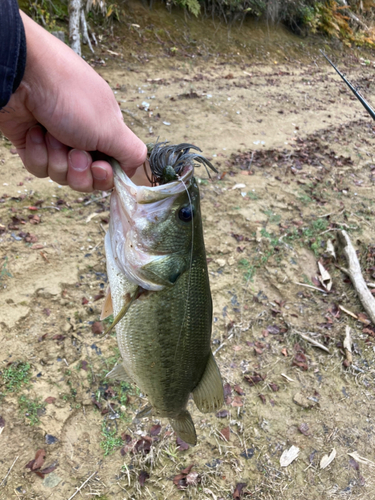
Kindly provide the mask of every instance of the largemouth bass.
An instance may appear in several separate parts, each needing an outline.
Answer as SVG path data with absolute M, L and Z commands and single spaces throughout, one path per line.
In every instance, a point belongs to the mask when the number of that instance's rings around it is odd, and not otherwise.
M 154 187 L 136 186 L 113 159 L 115 189 L 111 196 L 109 230 L 104 238 L 110 289 L 103 308 L 102 319 L 110 313 L 112 305 L 119 349 L 123 359 L 107 377 L 133 381 L 148 398 L 150 406 L 143 411 L 143 415 L 150 413 L 158 417 L 167 417 L 178 436 L 187 443 L 195 446 L 197 439 L 194 424 L 186 407 L 191 393 L 198 409 L 203 412 L 214 411 L 222 406 L 224 400 L 221 376 L 211 350 L 212 305 L 203 235 L 198 184 L 194 176 L 194 164 L 201 163 L 212 166 L 202 155 L 188 151 L 195 146 L 185 144 L 169 146 L 162 144 L 155 144 L 150 157 L 150 166 L 154 176 L 160 184 Z

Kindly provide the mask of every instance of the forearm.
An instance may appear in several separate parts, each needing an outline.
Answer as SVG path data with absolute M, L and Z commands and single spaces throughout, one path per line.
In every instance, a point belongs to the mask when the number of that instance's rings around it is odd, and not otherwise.
M 18 5 L 16 0 L 1 0 L 0 5 L 0 110 L 7 104 L 11 96 L 17 89 L 23 77 L 26 59 L 26 48 L 25 35 L 22 21 L 18 9 Z

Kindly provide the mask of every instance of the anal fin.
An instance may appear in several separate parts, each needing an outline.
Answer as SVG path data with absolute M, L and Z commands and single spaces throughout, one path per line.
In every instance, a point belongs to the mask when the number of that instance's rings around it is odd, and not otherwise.
M 174 419 L 170 418 L 169 420 L 172 427 L 176 433 L 182 440 L 190 445 L 195 446 L 197 442 L 197 438 L 194 424 L 190 414 L 187 410 L 183 410 L 178 417 Z
M 112 314 L 113 314 L 113 307 L 110 287 L 108 287 L 106 293 L 105 299 L 103 305 L 101 314 L 100 319 L 101 321 L 105 319 Z
M 130 383 L 132 383 L 131 379 L 127 373 L 123 365 L 123 363 L 120 363 L 114 367 L 106 376 L 106 378 L 113 379 Z
M 220 372 L 211 350 L 205 371 L 200 381 L 197 386 L 193 391 L 193 395 L 194 401 L 199 410 L 204 413 L 215 411 L 223 405 L 224 401 L 224 397 L 223 386 Z

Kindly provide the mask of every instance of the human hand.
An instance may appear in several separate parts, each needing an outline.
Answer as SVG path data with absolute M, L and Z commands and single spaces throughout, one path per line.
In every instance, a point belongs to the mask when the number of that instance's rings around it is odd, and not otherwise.
M 0 129 L 15 146 L 27 170 L 38 177 L 49 177 L 60 184 L 66 184 L 78 191 L 89 192 L 94 189 L 107 190 L 113 186 L 113 175 L 111 165 L 104 160 L 93 161 L 89 151 L 98 151 L 116 159 L 128 175 L 132 176 L 145 159 L 147 151 L 145 144 L 124 124 L 121 112 L 112 91 L 105 81 L 82 59 L 63 43 L 38 25 L 22 12 L 27 44 L 27 59 L 24 77 L 18 89 L 12 96 L 8 104 L 0 112 Z

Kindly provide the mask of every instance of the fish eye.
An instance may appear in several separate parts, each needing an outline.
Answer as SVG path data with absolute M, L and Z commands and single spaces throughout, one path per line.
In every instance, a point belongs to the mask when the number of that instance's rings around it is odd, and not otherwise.
M 179 219 L 184 222 L 189 222 L 192 220 L 193 216 L 193 211 L 192 207 L 188 206 L 184 206 L 179 209 L 178 214 Z

